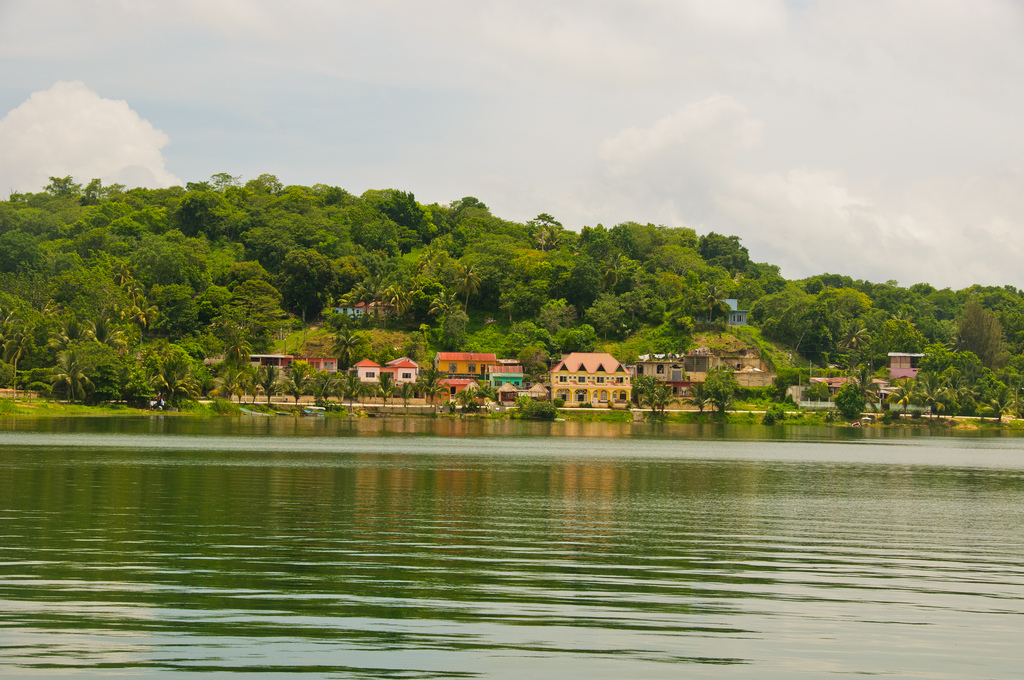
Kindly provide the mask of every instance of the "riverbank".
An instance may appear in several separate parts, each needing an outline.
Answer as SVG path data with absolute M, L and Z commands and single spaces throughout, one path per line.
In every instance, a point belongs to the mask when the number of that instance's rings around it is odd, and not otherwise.
M 102 417 L 133 417 L 159 415 L 169 417 L 216 418 L 239 417 L 299 417 L 354 418 L 470 420 L 513 420 L 513 411 L 464 413 L 423 412 L 419 409 L 408 411 L 400 404 L 384 406 L 379 404 L 347 406 L 334 404 L 332 410 L 312 409 L 307 404 L 240 404 L 223 400 L 190 402 L 187 408 L 174 411 L 154 411 L 121 405 L 90 406 L 43 400 L 25 401 L 0 398 L 0 417 L 27 418 Z M 984 430 L 1024 431 L 1024 420 L 1003 420 L 962 417 L 899 417 L 886 424 L 879 417 L 872 422 L 850 421 L 830 417 L 825 412 L 788 412 L 783 420 L 771 425 L 763 425 L 764 411 L 733 411 L 723 414 L 690 410 L 667 410 L 663 416 L 647 410 L 614 410 L 563 408 L 558 411 L 558 421 L 578 423 L 636 423 L 699 425 L 739 425 L 783 429 L 809 427 L 828 427 L 848 429 L 867 429 L 890 428 L 956 432 L 969 432 Z

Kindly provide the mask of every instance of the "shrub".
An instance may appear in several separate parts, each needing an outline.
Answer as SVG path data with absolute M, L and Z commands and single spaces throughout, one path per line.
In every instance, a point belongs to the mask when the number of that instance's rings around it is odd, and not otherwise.
M 772 408 L 765 413 L 762 419 L 762 425 L 773 425 L 784 420 L 786 416 L 785 410 L 783 406 L 779 405 Z
M 522 419 L 532 420 L 553 421 L 557 416 L 558 412 L 556 407 L 553 403 L 549 402 L 530 401 L 519 408 L 516 417 Z
M 565 400 L 560 398 L 555 398 L 552 402 L 555 408 L 561 408 L 565 405 Z
M 588 402 L 583 402 L 585 403 L 581 403 L 576 407 L 581 408 L 593 408 L 593 407 L 592 403 Z
M 220 398 L 215 398 L 211 404 L 211 409 L 216 413 L 222 415 L 235 415 L 240 414 L 240 407 L 232 401 Z
M 861 392 L 859 385 L 850 382 L 843 385 L 836 397 L 835 402 L 837 407 L 844 417 L 850 420 L 859 418 L 865 407 L 865 400 Z

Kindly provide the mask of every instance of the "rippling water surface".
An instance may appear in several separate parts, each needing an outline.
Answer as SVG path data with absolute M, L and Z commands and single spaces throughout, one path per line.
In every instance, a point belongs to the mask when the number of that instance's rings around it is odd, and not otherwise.
M 0 676 L 146 677 L 173 671 L 232 678 L 241 673 L 333 677 L 782 678 L 861 673 L 936 678 L 1021 677 L 1024 657 L 1024 439 L 887 436 L 882 431 L 789 433 L 762 428 L 728 430 L 612 425 L 302 420 L 298 419 L 10 421 L 0 424 Z

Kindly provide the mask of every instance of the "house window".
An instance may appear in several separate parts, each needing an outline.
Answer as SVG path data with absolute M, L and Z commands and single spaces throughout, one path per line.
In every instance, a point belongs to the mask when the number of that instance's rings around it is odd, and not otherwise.
M 638 365 L 637 368 L 637 375 L 644 375 L 644 369 L 642 365 Z
M 587 401 L 587 390 L 583 389 L 575 390 L 574 398 L 577 403 L 583 403 Z
M 616 383 L 618 384 L 622 384 L 624 381 L 623 376 L 622 378 L 621 376 L 616 378 Z
M 408 372 L 403 372 L 401 375 L 402 379 L 407 380 L 411 380 L 412 378 L 412 374 Z
M 665 373 L 664 372 L 664 365 L 663 365 L 658 364 L 656 368 L 656 373 L 660 375 Z
M 475 364 L 470 363 L 469 365 L 468 363 L 468 372 L 470 373 L 474 373 L 476 372 L 476 368 Z
M 456 373 L 457 371 L 457 365 L 453 363 L 449 364 L 448 372 L 451 373 Z
M 561 375 L 563 376 L 559 376 L 559 382 L 562 383 L 566 383 L 567 381 L 567 376 Z
M 605 377 L 603 376 L 598 376 L 596 379 L 597 384 L 604 384 L 605 382 Z
M 367 379 L 368 378 L 372 378 L 376 377 L 376 373 L 372 371 L 368 371 L 366 374 Z

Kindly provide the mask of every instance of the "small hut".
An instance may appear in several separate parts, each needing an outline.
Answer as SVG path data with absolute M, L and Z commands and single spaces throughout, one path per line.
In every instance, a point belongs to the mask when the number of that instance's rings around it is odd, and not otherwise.
M 547 401 L 549 397 L 548 389 L 542 383 L 536 383 L 522 393 L 536 401 Z
M 520 390 L 515 385 L 510 382 L 502 384 L 498 389 L 497 394 L 499 403 L 504 404 L 510 404 L 514 403 L 520 394 Z

